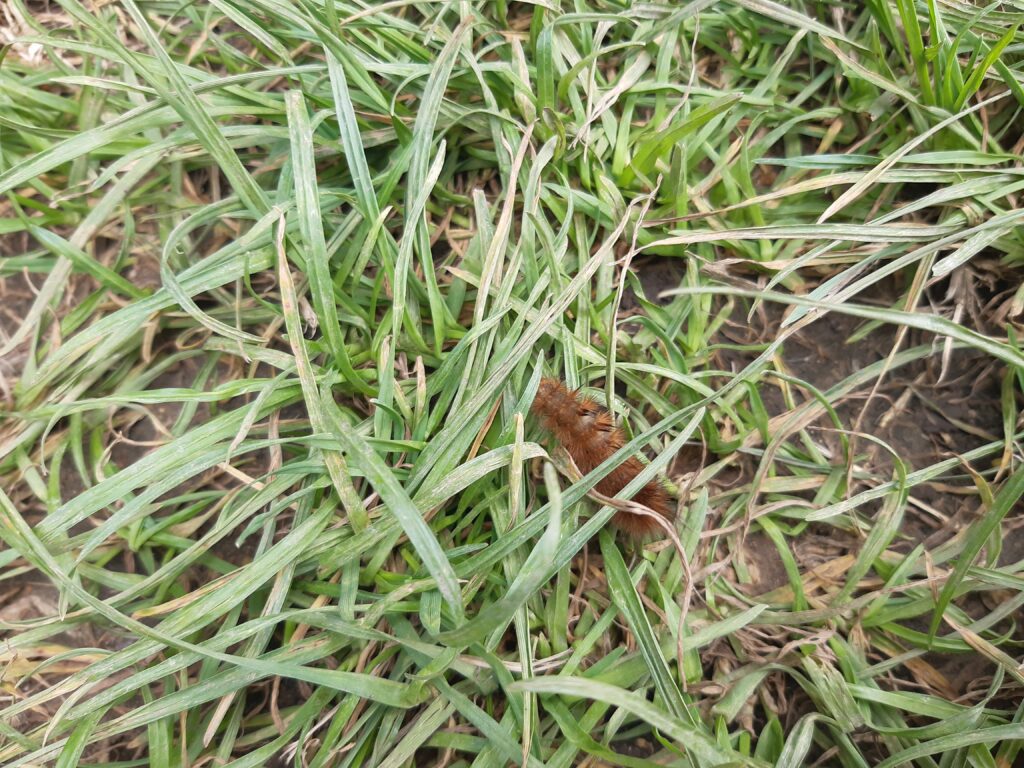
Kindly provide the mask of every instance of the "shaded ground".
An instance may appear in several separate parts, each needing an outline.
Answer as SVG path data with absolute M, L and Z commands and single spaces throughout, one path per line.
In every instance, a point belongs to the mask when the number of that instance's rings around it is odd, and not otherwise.
M 0 277 L 0 344 L 4 344 L 17 330 L 32 305 L 36 290 L 43 280 L 43 276 L 21 273 Z M 9 402 L 11 382 L 20 377 L 28 349 L 28 343 L 24 342 L 6 355 L 0 355 L 0 402 Z M 23 233 L 0 236 L 0 259 L 23 254 L 31 247 L 31 238 Z
M 874 393 L 871 384 L 856 391 L 835 407 L 844 428 L 872 436 L 905 460 L 909 472 L 936 464 L 1002 438 L 1001 382 L 1006 370 L 974 351 L 950 350 L 947 354 L 929 334 L 911 330 L 902 337 L 899 350 L 935 343 L 935 354 L 887 373 Z M 870 365 L 887 358 L 896 346 L 900 330 L 887 324 L 864 333 L 864 320 L 833 311 L 786 341 L 782 361 L 790 374 L 823 391 Z M 969 473 L 961 468 L 913 489 L 896 548 L 908 552 L 920 542 L 931 551 L 975 520 L 981 508 L 976 486 Z M 946 699 L 974 702 L 989 684 L 995 666 L 981 655 L 928 652 L 905 664 L 913 678 L 891 679 L 893 687 L 919 691 L 923 685 Z M 842 557 L 857 557 L 861 540 L 831 526 L 817 524 L 787 541 L 803 575 L 814 568 L 838 568 Z M 762 533 L 752 532 L 739 545 L 749 594 L 766 596 L 789 583 L 777 546 Z M 721 341 L 733 345 L 758 345 L 776 338 L 787 309 L 778 305 L 762 305 L 748 323 L 732 323 L 721 330 Z M 994 307 L 1005 307 L 1010 280 L 976 280 L 973 294 L 960 303 L 969 307 L 961 321 L 984 333 Z M 650 263 L 639 273 L 647 297 L 678 285 L 684 273 L 680 262 L 663 258 Z M 854 442 L 859 466 L 883 481 L 892 476 L 892 458 L 884 446 L 861 437 Z M 1005 520 L 1000 562 L 1015 562 L 1024 556 L 1024 518 L 1019 507 Z M 890 281 L 856 298 L 857 302 L 900 308 L 905 297 L 899 283 Z M 788 410 L 776 379 L 765 378 L 758 390 L 770 417 Z M 717 353 L 714 365 L 723 370 L 740 370 L 757 355 L 725 348 Z M 989 614 L 984 593 L 974 593 L 957 603 L 969 616 Z M 841 465 L 839 443 L 827 418 L 816 423 L 827 432 L 812 432 L 822 445 L 831 447 Z M 727 478 L 732 488 L 751 481 L 758 462 L 748 461 L 739 476 Z M 927 633 L 931 614 L 902 621 L 903 626 Z M 789 707 L 800 710 L 803 693 L 790 684 L 783 686 L 796 697 Z M 991 458 L 972 467 L 993 480 Z M 884 662 L 888 657 L 873 654 L 872 662 Z

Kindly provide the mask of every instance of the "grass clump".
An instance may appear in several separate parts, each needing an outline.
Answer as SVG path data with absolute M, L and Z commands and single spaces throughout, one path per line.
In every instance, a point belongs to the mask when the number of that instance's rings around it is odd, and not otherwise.
M 1015 765 L 1023 740 L 1019 616 L 1024 597 L 1019 408 L 1024 358 L 1020 348 L 1022 14 L 1010 4 L 872 2 L 510 3 L 10 1 L 0 12 L 0 286 L 0 541 L 0 764 L 73 766 L 744 765 Z M 609 461 L 581 480 L 528 415 L 542 374 L 584 388 L 619 415 L 630 442 Z M 587 496 L 601 474 L 638 451 L 651 462 L 627 493 L 663 473 L 680 499 L 676 541 L 632 543 L 605 526 L 616 510 Z

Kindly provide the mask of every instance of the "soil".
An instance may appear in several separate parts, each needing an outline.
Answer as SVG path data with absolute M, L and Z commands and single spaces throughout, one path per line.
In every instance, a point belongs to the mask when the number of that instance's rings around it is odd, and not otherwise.
M 43 281 L 43 276 L 21 273 L 0 278 L 0 344 L 5 343 L 17 330 L 32 304 L 38 287 Z M 28 346 L 27 340 L 7 354 L 0 357 L 0 402 L 10 400 L 10 383 L 20 377 L 27 354 Z M 0 258 L 22 254 L 31 247 L 32 240 L 27 234 L 19 233 L 0 237 Z
M 911 330 L 900 342 L 900 351 L 924 344 L 936 344 L 936 354 L 887 373 L 869 400 L 873 382 L 846 397 L 836 409 L 844 429 L 854 429 L 886 445 L 906 462 L 908 473 L 957 456 L 1002 437 L 1001 383 L 1006 370 L 988 357 L 968 350 L 957 350 L 943 359 L 941 341 L 926 333 Z M 899 340 L 896 326 L 881 325 L 852 343 L 850 338 L 863 330 L 864 320 L 832 311 L 787 340 L 781 357 L 788 373 L 823 391 L 867 366 L 887 358 Z M 967 471 L 959 467 L 933 482 L 914 487 L 895 549 L 908 552 L 921 541 L 934 548 L 974 521 L 980 507 L 975 483 Z M 908 667 L 911 687 L 929 683 L 940 696 L 970 700 L 986 687 L 995 667 L 982 656 L 930 652 Z M 788 540 L 801 571 L 860 552 L 860 539 L 833 526 L 817 524 Z M 789 583 L 776 546 L 764 535 L 754 531 L 744 538 L 737 552 L 743 559 L 751 581 L 745 585 L 750 595 L 765 595 Z M 787 309 L 777 305 L 762 305 L 744 326 L 725 325 L 716 341 L 731 345 L 763 344 L 777 336 Z M 685 271 L 676 259 L 655 259 L 639 275 L 648 298 L 678 285 Z M 870 470 L 879 483 L 892 478 L 893 460 L 885 447 L 862 436 L 854 441 L 859 466 Z M 1024 556 L 1024 507 L 1019 505 L 1005 520 L 1000 562 L 1015 562 Z M 888 307 L 901 307 L 904 286 L 892 280 L 857 297 L 856 302 Z M 970 304 L 977 308 L 998 305 L 1004 286 L 1001 280 L 977 279 Z M 770 417 L 786 411 L 782 393 L 774 379 L 763 379 L 759 392 Z M 740 370 L 758 354 L 727 349 L 720 351 L 713 365 L 722 370 Z M 841 461 L 840 445 L 827 418 L 812 425 L 811 433 Z M 980 593 L 973 593 L 957 603 L 967 614 L 987 615 Z M 968 311 L 961 322 L 984 333 L 990 314 Z M 733 487 L 749 482 L 757 464 L 751 461 L 727 481 Z M 931 615 L 902 623 L 925 632 Z M 971 467 L 991 478 L 991 459 Z M 942 286 L 927 293 L 926 301 L 942 294 Z M 859 514 L 869 516 L 876 510 L 866 507 Z

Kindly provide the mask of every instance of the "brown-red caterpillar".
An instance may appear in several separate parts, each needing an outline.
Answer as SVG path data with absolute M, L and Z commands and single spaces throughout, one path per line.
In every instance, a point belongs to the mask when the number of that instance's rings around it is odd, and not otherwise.
M 562 382 L 553 378 L 543 378 L 540 383 L 531 409 L 544 428 L 551 432 L 572 458 L 581 473 L 588 474 L 625 444 L 625 437 L 610 413 L 591 398 L 579 396 L 578 392 L 568 390 Z M 614 497 L 643 470 L 644 465 L 637 457 L 630 456 L 595 485 L 595 489 L 605 496 Z M 650 509 L 667 520 L 674 518 L 674 506 L 667 491 L 659 480 L 655 479 L 636 492 L 632 499 Z M 619 510 L 612 519 L 613 525 L 631 535 L 642 538 L 661 531 L 663 527 L 650 515 L 636 514 Z

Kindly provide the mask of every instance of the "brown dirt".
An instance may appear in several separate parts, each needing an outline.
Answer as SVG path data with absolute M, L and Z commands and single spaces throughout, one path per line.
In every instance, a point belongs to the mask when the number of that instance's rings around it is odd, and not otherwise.
M 1006 371 L 989 358 L 971 351 L 956 351 L 943 363 L 941 340 L 913 330 L 902 339 L 901 350 L 924 344 L 936 344 L 935 355 L 887 373 L 869 403 L 870 383 L 837 405 L 837 412 L 845 430 L 855 427 L 887 445 L 914 471 L 965 453 L 1002 436 L 1001 380 Z M 782 360 L 788 372 L 823 391 L 867 366 L 887 358 L 897 341 L 898 329 L 885 324 L 853 343 L 848 340 L 863 327 L 863 319 L 831 312 L 785 342 Z M 892 546 L 907 551 L 923 540 L 930 548 L 939 545 L 974 520 L 980 506 L 974 482 L 964 469 L 955 469 L 935 482 L 915 486 L 903 521 L 902 538 Z M 979 655 L 931 653 L 920 659 L 920 674 L 934 674 L 945 695 L 972 698 L 989 682 L 994 667 Z M 815 524 L 788 541 L 801 572 L 859 552 L 860 539 L 831 525 Z M 754 528 L 739 548 L 752 582 L 744 586 L 752 595 L 765 595 L 788 584 L 776 546 Z M 750 319 L 723 327 L 720 342 L 736 345 L 762 344 L 776 337 L 787 308 L 765 304 Z M 967 300 L 961 285 L 959 297 L 968 308 L 961 322 L 983 332 L 998 333 L 987 326 L 992 315 L 977 308 L 999 305 L 1007 282 L 977 278 L 970 287 L 976 292 Z M 637 268 L 647 298 L 678 285 L 685 271 L 678 260 L 655 259 Z M 893 459 L 883 447 L 863 437 L 854 441 L 859 466 L 869 469 L 876 479 L 870 486 L 892 477 Z M 1014 562 L 1024 557 L 1024 509 L 1011 513 L 1004 525 L 1002 562 Z M 894 280 L 857 297 L 856 302 L 899 307 L 904 286 Z M 764 378 L 758 390 L 770 417 L 787 409 L 776 379 Z M 758 353 L 726 349 L 719 352 L 712 366 L 728 371 L 742 368 Z M 842 461 L 831 422 L 823 418 L 810 428 L 812 436 L 835 451 L 836 461 Z M 729 487 L 748 482 L 757 463 L 740 461 L 738 476 L 720 477 Z M 957 603 L 968 613 L 989 613 L 976 593 Z M 924 306 L 942 304 L 951 289 L 942 285 L 927 292 Z M 919 630 L 931 620 L 929 615 L 902 623 Z M 991 463 L 978 464 L 974 471 L 990 469 Z M 874 514 L 872 508 L 864 507 L 861 516 Z M 918 673 L 906 678 L 913 688 Z M 744 316 L 735 311 L 734 320 Z
M 31 306 L 35 296 L 35 291 L 45 278 L 41 276 L 21 273 L 0 277 L 0 343 L 6 342 L 17 330 Z M 7 354 L 0 357 L 0 401 L 8 400 L 10 383 L 21 375 L 29 347 L 27 340 Z M 31 238 L 21 232 L 0 237 L 0 258 L 19 255 L 31 248 Z

